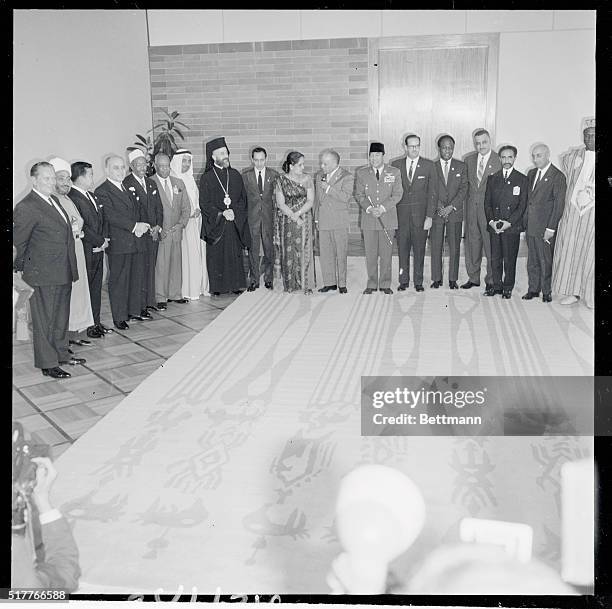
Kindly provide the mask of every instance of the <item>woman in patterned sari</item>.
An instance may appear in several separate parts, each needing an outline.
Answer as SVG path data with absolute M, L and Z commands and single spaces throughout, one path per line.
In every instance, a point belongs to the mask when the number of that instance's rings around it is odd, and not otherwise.
M 275 184 L 275 195 L 277 207 L 274 220 L 275 282 L 278 286 L 281 275 L 285 292 L 301 291 L 310 295 L 315 287 L 314 266 L 312 207 L 314 199 L 314 186 L 312 178 L 303 172 L 304 164 L 304 155 L 296 151 L 289 153 L 282 167 L 284 174 L 280 174 Z

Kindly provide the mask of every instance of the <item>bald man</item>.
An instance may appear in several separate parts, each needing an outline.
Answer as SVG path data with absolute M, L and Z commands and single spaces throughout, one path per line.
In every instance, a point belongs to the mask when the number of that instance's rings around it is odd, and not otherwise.
M 109 247 L 107 248 L 109 268 L 108 287 L 112 316 L 115 327 L 120 330 L 128 330 L 130 282 L 133 263 L 133 255 L 137 251 L 136 240 L 141 238 L 150 229 L 150 225 L 139 221 L 139 213 L 122 182 L 125 176 L 126 169 L 124 160 L 119 155 L 110 155 L 105 162 L 105 171 L 107 178 L 95 191 L 95 195 L 104 208 L 106 224 L 105 236 L 110 237 Z
M 532 150 L 532 157 L 535 167 L 528 174 L 528 188 L 526 218 L 528 254 L 527 268 L 529 285 L 528 292 L 521 298 L 528 300 L 538 297 L 541 290 L 543 302 L 548 303 L 552 301 L 551 291 L 552 265 L 556 230 L 564 210 L 566 191 L 566 179 L 563 173 L 550 162 L 550 148 L 544 144 L 537 144 Z

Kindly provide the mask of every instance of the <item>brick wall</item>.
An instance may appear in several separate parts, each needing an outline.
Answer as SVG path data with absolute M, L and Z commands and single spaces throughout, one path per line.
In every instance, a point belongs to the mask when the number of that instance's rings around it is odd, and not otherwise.
M 318 155 L 323 148 L 332 147 L 341 155 L 341 165 L 352 171 L 367 162 L 368 131 L 367 38 L 355 38 L 153 47 L 149 48 L 154 125 L 162 116 L 161 110 L 181 112 L 179 118 L 189 126 L 184 144 L 194 155 L 194 172 L 198 178 L 204 166 L 204 141 L 219 135 L 225 136 L 230 150 L 232 166 L 240 170 L 250 165 L 250 149 L 259 144 L 268 150 L 268 165 L 278 170 L 289 150 L 298 150 L 305 155 L 306 172 L 312 173 L 318 169 Z M 355 205 L 351 215 L 351 232 L 357 233 L 357 210 Z

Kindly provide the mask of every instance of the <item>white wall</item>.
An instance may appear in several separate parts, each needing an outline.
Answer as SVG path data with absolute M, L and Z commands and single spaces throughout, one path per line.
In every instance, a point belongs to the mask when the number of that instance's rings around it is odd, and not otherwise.
M 135 132 L 141 133 L 151 128 L 151 110 L 146 18 L 146 11 L 88 10 L 14 10 L 14 82 L 13 195 L 18 200 L 29 187 L 29 169 L 34 162 L 57 155 L 69 161 L 86 160 L 93 164 L 96 183 L 103 178 L 102 158 L 110 152 L 124 153 L 127 146 L 133 144 Z

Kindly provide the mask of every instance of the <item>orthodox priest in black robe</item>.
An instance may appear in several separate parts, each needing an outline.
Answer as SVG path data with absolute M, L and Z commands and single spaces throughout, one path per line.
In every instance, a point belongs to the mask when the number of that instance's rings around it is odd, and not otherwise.
M 248 223 L 248 214 L 247 197 L 241 174 L 230 166 L 228 149 L 224 138 L 216 138 L 206 144 L 206 167 L 199 184 L 199 204 L 202 214 L 201 238 L 206 241 L 206 260 L 210 286 L 209 290 L 214 295 L 230 292 L 238 293 L 246 289 L 246 279 L 243 261 L 243 250 L 251 247 L 251 238 Z

